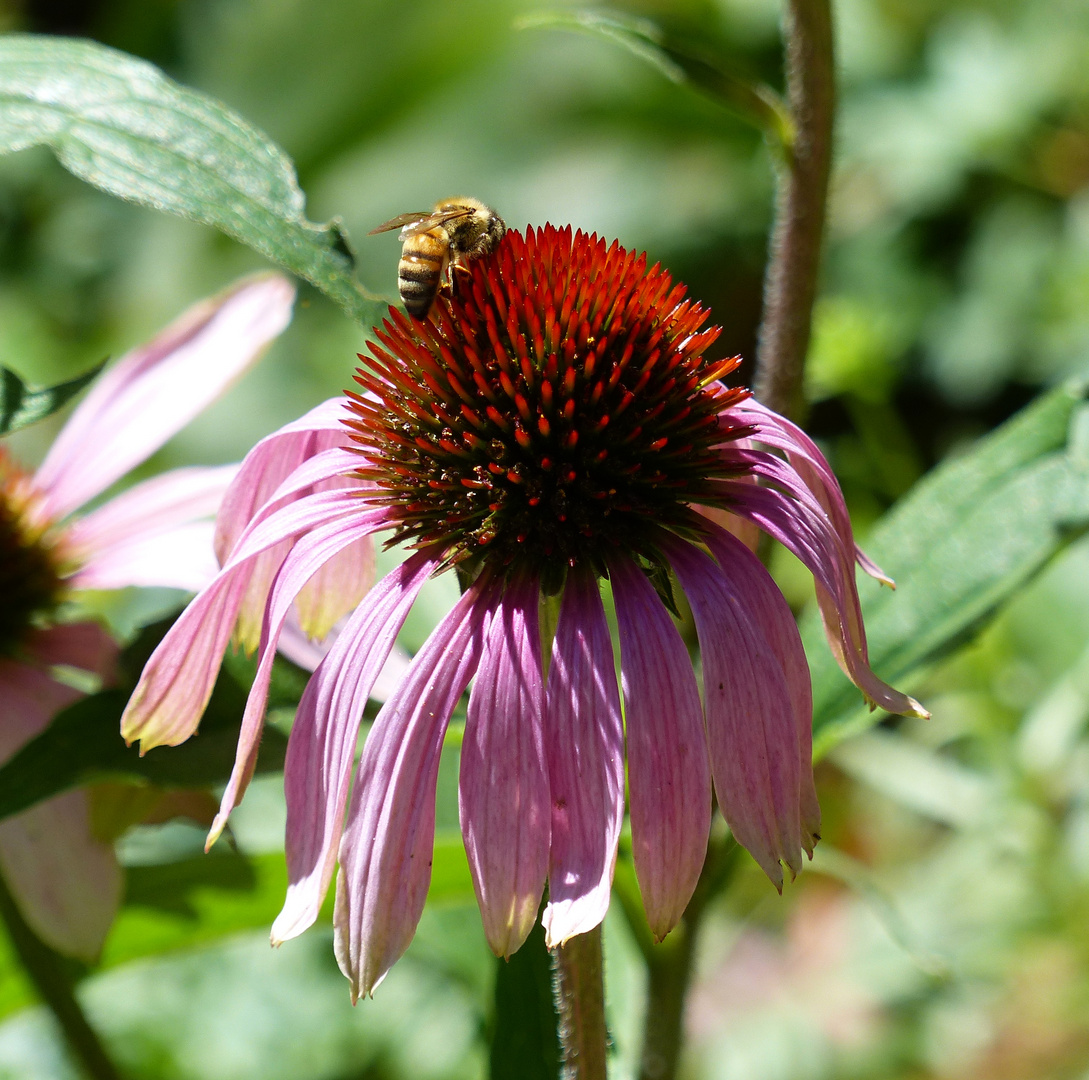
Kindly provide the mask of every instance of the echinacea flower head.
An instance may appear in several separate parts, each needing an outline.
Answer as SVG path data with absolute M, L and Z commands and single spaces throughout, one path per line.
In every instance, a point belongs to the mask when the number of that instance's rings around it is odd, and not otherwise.
M 123 357 L 104 374 L 65 424 L 40 467 L 29 472 L 0 446 L 0 761 L 6 760 L 81 695 L 65 668 L 111 680 L 118 648 L 98 622 L 72 620 L 81 592 L 147 584 L 198 590 L 216 574 L 212 518 L 238 466 L 179 469 L 140 483 L 81 516 L 78 511 L 165 443 L 245 370 L 289 321 L 294 295 L 292 284 L 278 275 L 261 275 L 191 308 L 150 342 Z M 27 921 L 41 937 L 63 952 L 90 959 L 96 955 L 120 898 L 122 880 L 110 845 L 93 838 L 86 792 L 72 790 L 0 823 L 0 870 Z
M 459 780 L 459 819 L 486 934 L 495 953 L 507 957 L 525 941 L 548 885 L 543 921 L 550 946 L 596 927 L 606 912 L 627 790 L 634 860 L 651 930 L 660 940 L 682 916 L 704 861 L 714 793 L 729 825 L 778 887 L 813 849 L 820 827 L 811 763 L 811 695 L 807 663 L 790 609 L 760 561 L 726 526 L 752 522 L 786 545 L 814 572 L 821 610 L 836 656 L 870 701 L 892 711 L 923 714 L 917 703 L 882 683 L 869 668 L 853 566 L 880 573 L 856 551 L 842 494 L 819 449 L 794 426 L 722 382 L 739 361 L 708 357 L 719 332 L 667 273 L 614 243 L 550 226 L 507 234 L 493 253 L 461 267 L 426 321 L 411 320 L 392 308 L 345 403 L 329 403 L 261 443 L 245 461 L 218 517 L 224 568 L 181 617 L 151 659 L 123 720 L 123 733 L 151 744 L 180 741 L 194 730 L 211 690 L 212 675 L 236 621 L 262 624 L 261 657 L 232 777 L 211 842 L 252 775 L 275 643 L 295 594 L 322 573 L 341 632 L 305 689 L 292 730 L 286 764 L 288 895 L 272 940 L 294 937 L 314 921 L 339 862 L 334 920 L 337 957 L 356 995 L 370 992 L 408 945 L 422 911 L 430 877 L 439 757 L 451 713 L 471 682 Z M 353 759 L 363 706 L 422 582 L 456 566 L 465 591 L 413 660 L 374 721 L 353 778 Z M 356 602 L 329 566 L 378 530 L 408 547 L 407 558 Z M 703 692 L 674 617 L 682 595 L 691 610 L 699 643 Z M 620 681 L 601 591 L 609 581 L 619 634 Z M 557 613 L 549 641 L 542 641 L 542 604 Z

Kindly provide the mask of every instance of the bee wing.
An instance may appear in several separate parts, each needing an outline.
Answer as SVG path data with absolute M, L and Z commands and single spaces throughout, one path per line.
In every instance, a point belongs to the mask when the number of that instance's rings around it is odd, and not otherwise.
M 475 212 L 471 206 L 454 210 L 432 213 L 421 219 L 405 224 L 402 235 L 406 237 L 429 231 L 450 221 L 471 215 Z M 415 215 L 407 215 L 411 218 Z
M 429 211 L 403 213 L 394 218 L 371 230 L 367 235 L 373 235 L 424 222 L 433 216 Z

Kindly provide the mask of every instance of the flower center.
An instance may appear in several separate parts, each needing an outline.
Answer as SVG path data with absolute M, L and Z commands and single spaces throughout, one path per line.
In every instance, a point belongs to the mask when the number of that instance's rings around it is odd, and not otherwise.
M 48 523 L 37 522 L 33 513 L 34 495 L 28 476 L 13 463 L 5 451 L 0 447 L 0 599 L 0 657 L 10 656 L 18 652 L 29 630 L 45 622 L 61 602 L 63 581 L 62 563 L 57 546 L 47 535 Z
M 602 571 L 607 553 L 616 547 L 657 562 L 653 534 L 657 527 L 684 530 L 692 520 L 692 502 L 713 501 L 709 482 L 727 475 L 715 450 L 725 439 L 718 414 L 748 395 L 717 381 L 738 366 L 739 359 L 708 361 L 702 355 L 718 336 L 719 328 L 700 329 L 709 314 L 657 267 L 647 270 L 646 259 L 597 238 L 547 226 L 523 236 L 511 230 L 493 253 L 456 270 L 450 296 L 439 296 L 432 321 L 411 321 L 393 309 L 356 378 L 369 394 L 352 396 L 352 437 L 367 460 L 359 475 L 374 482 L 395 520 L 399 538 L 418 545 L 441 545 L 449 562 L 479 562 L 542 573 L 547 586 L 584 559 Z

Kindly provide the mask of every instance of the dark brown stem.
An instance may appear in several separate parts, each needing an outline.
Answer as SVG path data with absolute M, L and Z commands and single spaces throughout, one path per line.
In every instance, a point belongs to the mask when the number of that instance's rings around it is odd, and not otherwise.
M 810 336 L 812 311 L 820 262 L 831 161 L 835 90 L 834 59 L 830 0 L 787 0 L 785 24 L 786 77 L 788 101 L 794 124 L 794 141 L 779 176 L 776 216 L 765 282 L 763 323 L 761 327 L 755 384 L 756 396 L 767 406 L 787 416 L 799 417 L 803 407 L 802 380 Z
M 600 926 L 589 932 L 575 937 L 553 951 L 554 988 L 563 1061 L 562 1080 L 606 1080 L 607 1037 L 604 1008 L 604 987 L 601 930 Z
M 40 939 L 26 923 L 1 875 L 0 878 L 0 919 L 6 928 L 15 951 L 33 985 L 59 1025 L 72 1055 L 78 1061 L 86 1075 L 94 1080 L 121 1080 L 121 1075 L 107 1054 L 95 1031 L 90 1025 L 73 992 L 72 982 L 62 958 Z

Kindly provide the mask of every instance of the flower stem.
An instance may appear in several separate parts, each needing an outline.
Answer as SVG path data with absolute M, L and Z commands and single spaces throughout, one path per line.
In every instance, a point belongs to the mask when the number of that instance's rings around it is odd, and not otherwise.
M 647 1003 L 639 1080 L 675 1080 L 683 1041 L 683 1021 L 688 987 L 691 977 L 695 946 L 709 901 L 721 892 L 731 877 L 741 850 L 732 838 L 713 835 L 697 887 L 681 922 L 661 944 L 649 943 L 643 912 L 635 910 L 630 897 L 621 893 L 622 909 L 635 931 L 644 953 L 648 971 Z
M 755 382 L 757 397 L 770 408 L 788 416 L 798 417 L 802 407 L 802 380 L 811 327 L 811 317 L 819 267 L 831 162 L 835 87 L 831 0 L 786 0 L 785 37 L 787 95 L 796 133 L 785 165 L 780 168 L 776 216 L 765 282 L 764 305 Z
M 587 933 L 576 936 L 553 952 L 555 1001 L 559 1019 L 559 1032 L 563 1061 L 562 1080 L 605 1080 L 607 1037 L 604 1008 L 604 986 L 601 930 L 600 926 Z
M 62 1031 L 70 1051 L 87 1076 L 95 1080 L 120 1080 L 121 1076 L 86 1017 L 73 992 L 72 982 L 61 957 L 42 941 L 26 923 L 1 875 L 0 878 L 0 919 L 6 928 L 15 951 L 40 997 L 51 1011 Z

